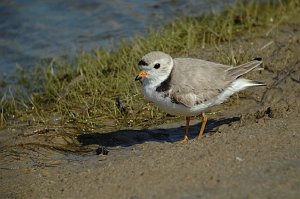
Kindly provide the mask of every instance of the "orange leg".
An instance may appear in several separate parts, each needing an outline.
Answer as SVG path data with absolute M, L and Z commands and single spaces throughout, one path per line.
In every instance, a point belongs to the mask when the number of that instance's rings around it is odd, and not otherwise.
M 185 134 L 182 140 L 181 141 L 181 142 L 185 142 L 188 141 L 188 134 L 189 126 L 190 118 L 188 115 L 186 118 L 186 123 Z
M 200 131 L 198 136 L 198 140 L 201 140 L 202 138 L 203 133 L 207 122 L 207 117 L 203 112 L 202 115 L 202 122 Z

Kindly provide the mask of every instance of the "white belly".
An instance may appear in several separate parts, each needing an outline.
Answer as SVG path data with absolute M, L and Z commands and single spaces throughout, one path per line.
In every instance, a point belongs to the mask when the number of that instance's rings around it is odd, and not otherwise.
M 200 114 L 205 111 L 209 106 L 210 108 L 210 102 L 197 105 L 192 107 L 188 107 L 183 105 L 174 103 L 172 102 L 170 97 L 165 97 L 163 92 L 156 92 L 155 89 L 147 86 L 143 87 L 143 92 L 146 98 L 151 101 L 155 103 L 161 110 L 172 115 L 192 116 L 196 116 Z
M 165 97 L 163 92 L 156 92 L 155 87 L 150 87 L 149 84 L 147 86 L 143 85 L 142 89 L 144 94 L 147 99 L 155 103 L 159 108 L 168 113 L 173 115 L 194 116 L 198 115 L 206 110 L 210 107 L 214 105 L 221 104 L 233 94 L 246 88 L 252 86 L 258 86 L 263 84 L 254 83 L 249 80 L 241 78 L 239 78 L 231 83 L 224 91 L 217 96 L 211 99 L 210 99 L 204 103 L 190 107 L 185 106 L 181 104 L 177 104 L 172 102 L 170 97 Z

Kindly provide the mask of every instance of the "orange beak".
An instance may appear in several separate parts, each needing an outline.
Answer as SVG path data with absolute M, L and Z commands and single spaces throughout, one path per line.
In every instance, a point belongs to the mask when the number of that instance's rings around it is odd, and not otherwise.
M 145 72 L 144 70 L 140 72 L 139 75 L 136 76 L 135 81 L 141 80 L 141 79 L 146 77 L 147 75 L 146 70 Z

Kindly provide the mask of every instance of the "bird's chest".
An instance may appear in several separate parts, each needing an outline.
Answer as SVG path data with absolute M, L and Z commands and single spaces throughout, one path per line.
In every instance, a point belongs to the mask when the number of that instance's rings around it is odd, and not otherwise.
M 154 103 L 162 110 L 170 114 L 175 115 L 180 115 L 185 114 L 190 111 L 188 109 L 188 108 L 182 105 L 174 103 L 169 96 L 169 92 L 168 91 L 164 92 L 158 92 L 155 87 L 149 87 L 145 86 L 144 88 L 143 86 L 143 92 L 146 98 Z
M 168 92 L 160 92 L 156 91 L 156 87 L 145 86 L 144 85 L 142 89 L 144 94 L 147 99 L 153 102 L 159 106 L 163 106 L 171 103 L 171 101 L 169 97 L 167 96 L 169 95 Z

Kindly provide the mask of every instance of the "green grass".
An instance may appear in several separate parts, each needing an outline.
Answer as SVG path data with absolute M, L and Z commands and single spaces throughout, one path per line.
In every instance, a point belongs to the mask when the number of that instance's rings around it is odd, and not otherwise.
M 141 56 L 150 51 L 157 50 L 163 51 L 175 56 L 187 56 L 198 49 L 214 49 L 213 61 L 221 62 L 227 64 L 238 64 L 246 60 L 250 56 L 236 57 L 234 51 L 218 52 L 219 46 L 226 42 L 230 42 L 242 34 L 254 35 L 260 28 L 267 28 L 271 31 L 299 10 L 299 0 L 290 1 L 278 1 L 274 3 L 260 4 L 250 3 L 246 4 L 238 3 L 226 11 L 217 15 L 194 18 L 185 18 L 179 19 L 158 30 L 150 29 L 145 37 L 137 36 L 129 42 L 122 41 L 118 50 L 96 49 L 91 52 L 82 52 L 74 58 L 54 58 L 46 63 L 39 63 L 30 71 L 25 71 L 20 67 L 18 71 L 18 85 L 8 88 L 0 101 L 1 111 L 0 123 L 1 127 L 13 126 L 19 123 L 41 126 L 53 126 L 70 125 L 82 130 L 105 127 L 112 128 L 144 127 L 175 119 L 158 110 L 156 106 L 144 100 L 140 83 L 133 81 L 138 72 L 137 63 Z M 117 106 L 117 101 L 121 101 L 121 108 Z

